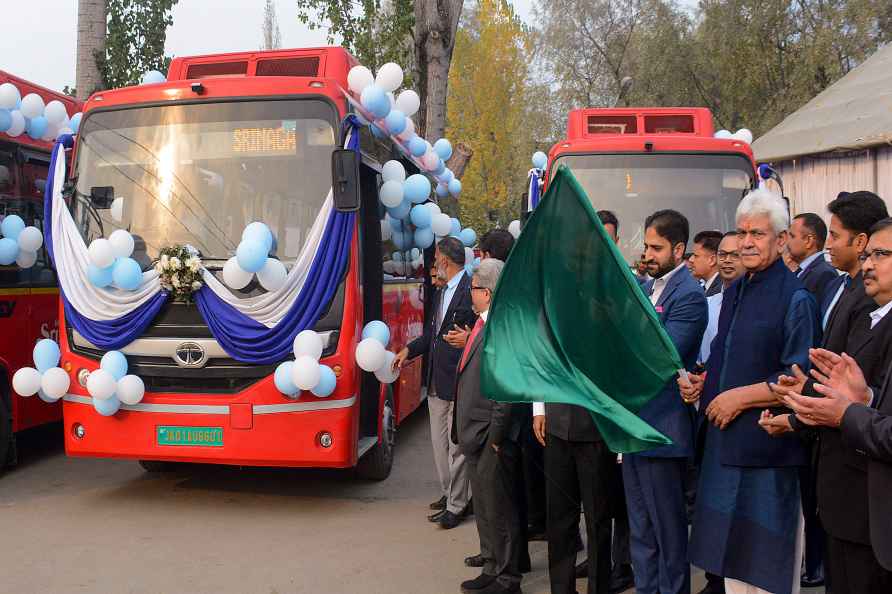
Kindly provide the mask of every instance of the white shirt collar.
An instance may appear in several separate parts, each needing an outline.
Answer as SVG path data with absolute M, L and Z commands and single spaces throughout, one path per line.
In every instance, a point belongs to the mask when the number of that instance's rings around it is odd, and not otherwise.
M 885 305 L 869 313 L 871 320 L 871 329 L 873 329 L 885 316 L 892 308 L 892 300 Z
M 655 279 L 654 283 L 655 287 L 657 283 L 659 283 L 664 286 L 674 274 L 682 268 L 686 266 L 686 262 L 683 262 L 674 269 L 668 273 L 659 278 Z
M 448 281 L 447 286 L 450 289 L 454 289 L 460 281 L 465 272 L 463 269 L 456 274 Z
M 705 283 L 705 288 L 709 288 L 717 278 L 720 272 L 716 271 Z
M 823 257 L 824 253 L 823 251 L 819 251 L 806 258 L 798 265 L 800 269 L 799 276 L 801 276 L 804 271 L 819 257 Z
M 480 319 L 482 319 L 485 325 L 488 315 L 488 309 L 485 311 L 484 311 L 479 314 Z

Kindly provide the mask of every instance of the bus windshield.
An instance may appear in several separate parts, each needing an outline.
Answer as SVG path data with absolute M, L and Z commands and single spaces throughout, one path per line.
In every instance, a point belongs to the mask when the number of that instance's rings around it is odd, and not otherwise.
M 630 263 L 640 258 L 643 250 L 644 223 L 647 216 L 660 209 L 676 209 L 689 219 L 691 238 L 701 230 L 727 231 L 734 227 L 734 215 L 738 202 L 753 183 L 754 172 L 751 162 L 741 155 L 678 154 L 655 153 L 651 154 L 593 154 L 560 156 L 554 166 L 564 164 L 568 166 L 587 193 L 595 209 L 613 211 L 619 221 L 620 250 Z
M 331 187 L 330 160 L 336 140 L 334 108 L 323 101 L 287 99 L 165 105 L 91 112 L 83 121 L 78 148 L 76 190 L 88 201 L 94 188 L 112 188 L 113 203 L 98 211 L 102 226 L 86 211 L 85 200 L 76 201 L 75 219 L 82 225 L 86 242 L 121 227 L 133 233 L 136 245 L 134 256 L 145 268 L 166 247 L 178 244 L 195 246 L 205 260 L 224 260 L 234 255 L 245 226 L 254 221 L 266 222 L 276 238 L 274 255 L 285 262 L 296 259 Z

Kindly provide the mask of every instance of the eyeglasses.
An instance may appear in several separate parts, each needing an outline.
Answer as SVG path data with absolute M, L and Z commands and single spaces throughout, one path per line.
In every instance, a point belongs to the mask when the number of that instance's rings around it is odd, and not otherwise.
M 864 263 L 869 257 L 873 262 L 878 262 L 886 259 L 892 254 L 892 250 L 888 250 L 878 248 L 871 251 L 867 251 L 863 252 L 859 255 L 859 260 Z
M 722 251 L 721 250 L 717 252 L 717 260 L 724 260 L 735 261 L 740 259 L 739 252 L 735 251 L 732 252 Z
M 473 290 L 489 290 L 488 288 L 479 286 L 471 286 L 470 289 Z

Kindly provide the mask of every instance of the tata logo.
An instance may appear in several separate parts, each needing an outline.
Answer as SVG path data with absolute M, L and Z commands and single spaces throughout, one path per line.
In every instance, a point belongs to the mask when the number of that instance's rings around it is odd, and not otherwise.
M 12 316 L 14 310 L 16 305 L 16 301 L 5 301 L 0 301 L 0 318 L 7 318 Z
M 184 342 L 177 346 L 174 355 L 174 359 L 178 366 L 183 367 L 195 368 L 202 367 L 207 363 L 207 356 L 203 347 L 197 343 L 193 342 Z

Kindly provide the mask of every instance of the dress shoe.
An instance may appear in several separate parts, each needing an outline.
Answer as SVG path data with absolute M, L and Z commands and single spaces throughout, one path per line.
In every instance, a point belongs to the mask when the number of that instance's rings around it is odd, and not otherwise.
M 446 513 L 447 513 L 446 510 L 440 510 L 428 516 L 428 520 L 431 522 L 435 523 L 439 521 L 442 516 Z
M 447 510 L 441 513 L 442 514 L 438 520 L 436 520 L 440 527 L 444 529 L 451 529 L 457 527 L 462 521 L 462 517 L 451 512 Z
M 478 592 L 485 588 L 496 581 L 496 576 L 481 573 L 478 577 L 473 579 L 462 582 L 460 586 L 462 593 Z
M 519 583 L 506 586 L 494 580 L 491 584 L 480 590 L 474 591 L 474 594 L 521 594 L 521 589 Z
M 583 561 L 576 565 L 575 570 L 575 578 L 577 579 L 588 578 L 588 559 L 583 560 Z
M 442 496 L 441 498 L 434 502 L 429 505 L 430 510 L 446 510 L 447 500 L 446 496 Z
M 529 525 L 527 528 L 527 541 L 544 541 L 547 539 L 544 527 Z
M 469 567 L 479 568 L 483 567 L 485 562 L 481 554 L 471 556 L 464 558 L 464 564 Z
M 806 574 L 801 577 L 800 584 L 802 588 L 815 588 L 823 586 L 825 582 L 824 576 L 822 571 L 818 571 L 813 575 Z
M 627 564 L 616 564 L 611 572 L 610 581 L 608 586 L 610 594 L 617 594 L 634 587 L 634 577 L 631 565 Z

